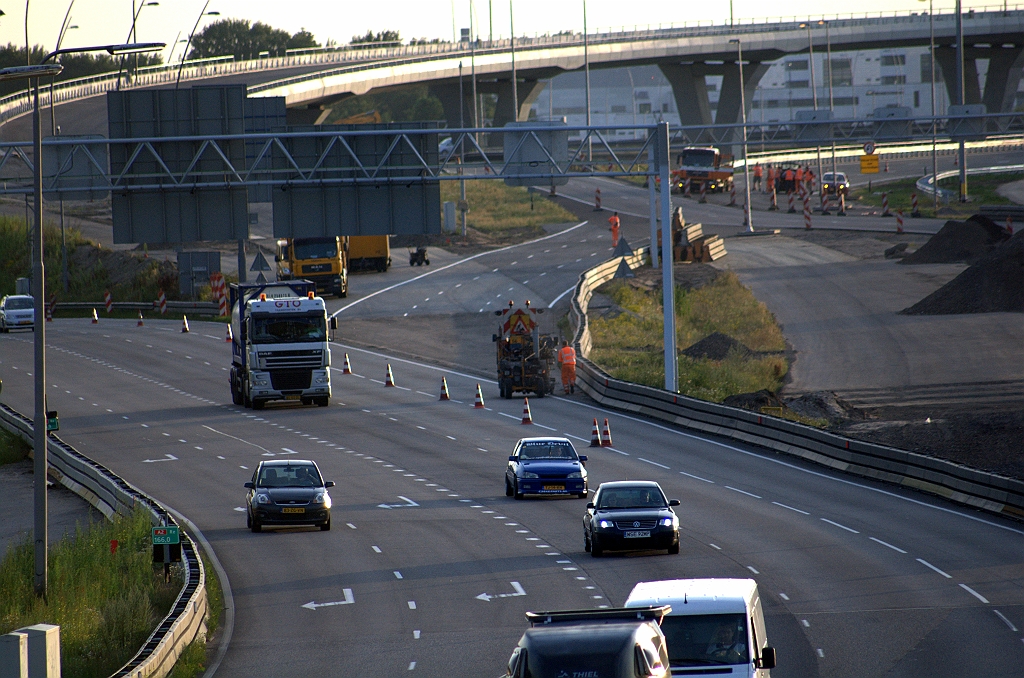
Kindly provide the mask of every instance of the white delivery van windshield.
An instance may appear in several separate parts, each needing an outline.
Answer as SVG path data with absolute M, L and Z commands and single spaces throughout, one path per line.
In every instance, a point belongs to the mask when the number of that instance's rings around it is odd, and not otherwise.
M 663 618 L 661 628 L 666 638 L 670 662 L 674 666 L 731 665 L 744 664 L 750 662 L 745 618 L 745 614 L 712 614 L 708 615 L 670 615 Z

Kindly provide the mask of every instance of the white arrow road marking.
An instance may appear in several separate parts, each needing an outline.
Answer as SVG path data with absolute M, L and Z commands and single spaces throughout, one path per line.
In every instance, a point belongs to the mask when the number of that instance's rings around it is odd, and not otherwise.
M 154 463 L 159 462 L 174 461 L 179 459 L 170 453 L 165 455 L 166 458 L 160 459 L 149 459 L 143 460 L 143 463 Z
M 517 597 L 526 595 L 525 591 L 519 582 L 512 581 L 511 584 L 515 592 L 495 595 L 484 593 L 474 597 L 477 599 L 488 602 L 492 599 L 497 598 Z
M 379 504 L 378 507 L 383 508 L 391 509 L 391 508 L 414 507 L 419 507 L 419 504 L 406 497 L 399 495 L 398 498 L 403 500 L 406 503 L 400 504 Z
M 348 588 L 343 589 L 344 600 L 340 601 L 321 603 L 310 602 L 301 606 L 303 608 L 314 610 L 318 608 L 323 607 L 352 604 L 355 602 L 352 590 Z

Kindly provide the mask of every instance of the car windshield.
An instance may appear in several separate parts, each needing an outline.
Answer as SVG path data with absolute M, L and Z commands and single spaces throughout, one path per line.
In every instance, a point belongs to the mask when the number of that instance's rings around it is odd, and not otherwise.
M 845 174 L 841 173 L 834 174 L 829 172 L 823 175 L 823 182 L 829 182 L 836 181 L 844 184 L 847 180 Z
M 311 465 L 298 465 L 296 466 L 275 466 L 265 467 L 261 470 L 257 485 L 264 488 L 297 487 L 320 487 L 324 485 L 316 468 Z
M 319 342 L 326 341 L 326 322 L 323 313 L 303 315 L 296 314 L 280 315 L 253 315 L 251 341 L 255 344 L 278 343 Z
M 683 152 L 682 165 L 692 167 L 714 167 L 715 155 L 715 151 L 705 150 L 688 150 Z
M 297 240 L 293 242 L 295 259 L 299 260 L 323 258 L 332 258 L 336 256 L 338 252 L 337 241 L 333 238 L 316 238 L 318 239 L 301 240 Z
M 4 308 L 8 310 L 27 310 L 33 308 L 33 298 L 29 297 L 9 297 L 6 302 Z
M 525 443 L 520 447 L 519 456 L 521 460 L 542 460 L 546 459 L 557 460 L 578 460 L 578 456 L 571 444 L 567 442 L 533 442 Z
M 744 614 L 721 614 L 719 615 L 670 615 L 663 618 L 661 628 L 666 637 L 667 647 L 671 666 L 718 665 L 746 664 L 749 660 L 748 642 Z
M 663 508 L 667 506 L 664 496 L 658 487 L 625 487 L 623 488 L 610 488 L 601 490 L 596 506 L 601 509 Z

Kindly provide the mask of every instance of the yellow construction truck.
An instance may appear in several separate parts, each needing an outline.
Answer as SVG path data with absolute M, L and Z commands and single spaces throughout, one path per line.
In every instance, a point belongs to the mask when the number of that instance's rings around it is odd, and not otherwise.
M 349 244 L 348 255 L 350 270 L 355 271 L 366 270 L 382 272 L 386 272 L 391 264 L 391 259 L 389 241 L 389 235 L 379 236 L 352 236 L 348 238 Z
M 334 237 L 290 238 L 278 239 L 275 259 L 277 266 L 277 277 L 278 281 L 299 280 L 308 280 L 315 283 L 318 293 L 329 293 L 339 297 L 346 297 L 348 290 L 348 237 Z

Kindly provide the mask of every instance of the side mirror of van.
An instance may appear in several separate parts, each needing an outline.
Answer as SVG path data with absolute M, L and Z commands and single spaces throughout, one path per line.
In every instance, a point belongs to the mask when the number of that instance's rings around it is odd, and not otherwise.
M 776 667 L 776 653 L 775 648 L 768 646 L 761 649 L 760 657 L 757 663 L 757 667 L 761 669 L 771 669 Z
M 679 506 L 680 504 L 680 500 L 674 499 L 673 499 L 669 501 L 669 505 L 670 507 Z

